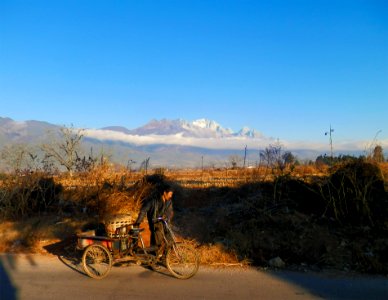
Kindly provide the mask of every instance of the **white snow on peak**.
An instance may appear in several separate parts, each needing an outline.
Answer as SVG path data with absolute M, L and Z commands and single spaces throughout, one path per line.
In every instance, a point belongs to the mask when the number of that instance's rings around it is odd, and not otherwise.
M 186 137 L 205 138 L 225 138 L 238 137 L 251 138 L 262 137 L 261 133 L 246 127 L 236 132 L 228 128 L 223 128 L 220 124 L 215 121 L 203 118 L 192 121 L 187 121 L 182 119 L 168 120 L 170 119 L 152 120 L 144 126 L 131 130 L 129 130 L 125 133 L 144 136 L 145 135 L 173 135 L 179 133 Z M 116 128 L 115 131 L 123 131 Z
M 240 131 L 240 133 L 245 134 L 250 132 L 251 131 L 250 128 L 245 126 L 246 127 L 243 127 Z
M 202 128 L 207 128 L 216 129 L 221 128 L 221 125 L 214 121 L 205 119 L 204 118 L 202 119 L 195 120 L 191 123 L 195 126 Z
M 244 127 L 236 134 L 239 136 L 243 136 L 255 138 L 260 137 L 262 137 L 262 134 L 254 129 L 250 129 L 249 127 Z
M 213 131 L 225 134 L 231 134 L 234 132 L 230 129 L 227 129 L 223 128 L 220 124 L 214 121 L 202 118 L 203 119 L 194 120 L 192 123 L 193 126 L 198 127 L 204 129 L 209 129 Z

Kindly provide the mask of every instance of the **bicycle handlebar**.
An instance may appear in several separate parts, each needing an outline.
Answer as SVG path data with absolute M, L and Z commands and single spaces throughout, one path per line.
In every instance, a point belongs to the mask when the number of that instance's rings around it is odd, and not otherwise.
M 159 222 L 167 222 L 167 219 L 163 217 L 158 217 L 152 220 L 154 223 Z

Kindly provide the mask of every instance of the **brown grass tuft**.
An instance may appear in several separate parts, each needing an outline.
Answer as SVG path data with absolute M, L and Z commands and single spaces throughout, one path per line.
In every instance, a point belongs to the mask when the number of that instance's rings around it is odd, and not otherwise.
M 210 244 L 206 245 L 198 246 L 197 250 L 199 251 L 201 259 L 201 264 L 208 265 L 247 265 L 249 264 L 248 260 L 240 260 L 237 256 L 233 251 L 227 250 L 220 244 Z

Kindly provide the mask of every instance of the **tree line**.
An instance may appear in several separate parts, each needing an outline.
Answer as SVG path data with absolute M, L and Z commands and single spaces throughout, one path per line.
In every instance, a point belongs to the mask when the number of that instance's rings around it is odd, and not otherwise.
M 43 172 L 49 174 L 57 174 L 63 171 L 67 172 L 70 176 L 74 173 L 81 172 L 87 172 L 91 170 L 98 164 L 103 164 L 109 160 L 109 156 L 101 152 L 97 156 L 93 151 L 92 147 L 88 152 L 83 149 L 82 144 L 84 137 L 84 130 L 65 126 L 55 133 L 51 133 L 50 143 L 46 143 L 38 146 L 34 146 L 25 144 L 12 144 L 4 146 L 0 153 L 1 162 L 3 167 L 7 168 L 10 173 L 23 174 L 30 172 Z M 259 165 L 264 166 L 281 173 L 292 171 L 294 167 L 301 164 L 297 157 L 290 151 L 285 150 L 281 144 L 278 142 L 267 147 L 259 152 Z M 344 162 L 348 162 L 359 158 L 363 158 L 371 160 L 378 163 L 385 162 L 384 151 L 380 145 L 376 145 L 373 150 L 368 154 L 363 156 L 357 157 L 349 155 L 340 155 L 336 156 L 320 155 L 313 161 L 306 162 L 308 164 L 325 165 L 329 166 Z M 239 162 L 244 159 L 238 155 L 229 156 L 229 164 L 232 169 L 239 167 Z M 150 156 L 140 164 L 140 169 L 144 169 L 146 173 L 149 166 Z M 132 159 L 130 164 L 126 167 L 131 170 Z M 245 156 L 243 168 L 245 167 Z

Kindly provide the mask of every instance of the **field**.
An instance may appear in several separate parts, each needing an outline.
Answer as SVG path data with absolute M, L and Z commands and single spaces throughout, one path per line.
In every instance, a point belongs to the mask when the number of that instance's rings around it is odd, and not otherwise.
M 387 193 L 388 163 L 378 164 L 359 160 L 330 168 L 326 166 L 296 166 L 292 169 L 276 170 L 267 168 L 237 169 L 171 170 L 153 170 L 151 174 L 171 183 L 175 189 L 174 202 L 175 215 L 174 226 L 180 238 L 192 241 L 200 252 L 202 264 L 219 266 L 252 265 L 260 267 L 269 267 L 301 269 L 319 269 L 332 268 L 340 270 L 370 273 L 388 274 L 388 200 Z M 44 174 L 30 174 L 22 176 L 3 175 L 0 185 L 0 235 L 1 241 L 0 252 L 36 252 L 58 255 L 73 248 L 75 233 L 99 227 L 109 215 L 126 213 L 136 218 L 141 202 L 153 188 L 146 180 L 150 176 L 140 172 L 130 172 L 104 165 L 82 174 L 50 176 Z

